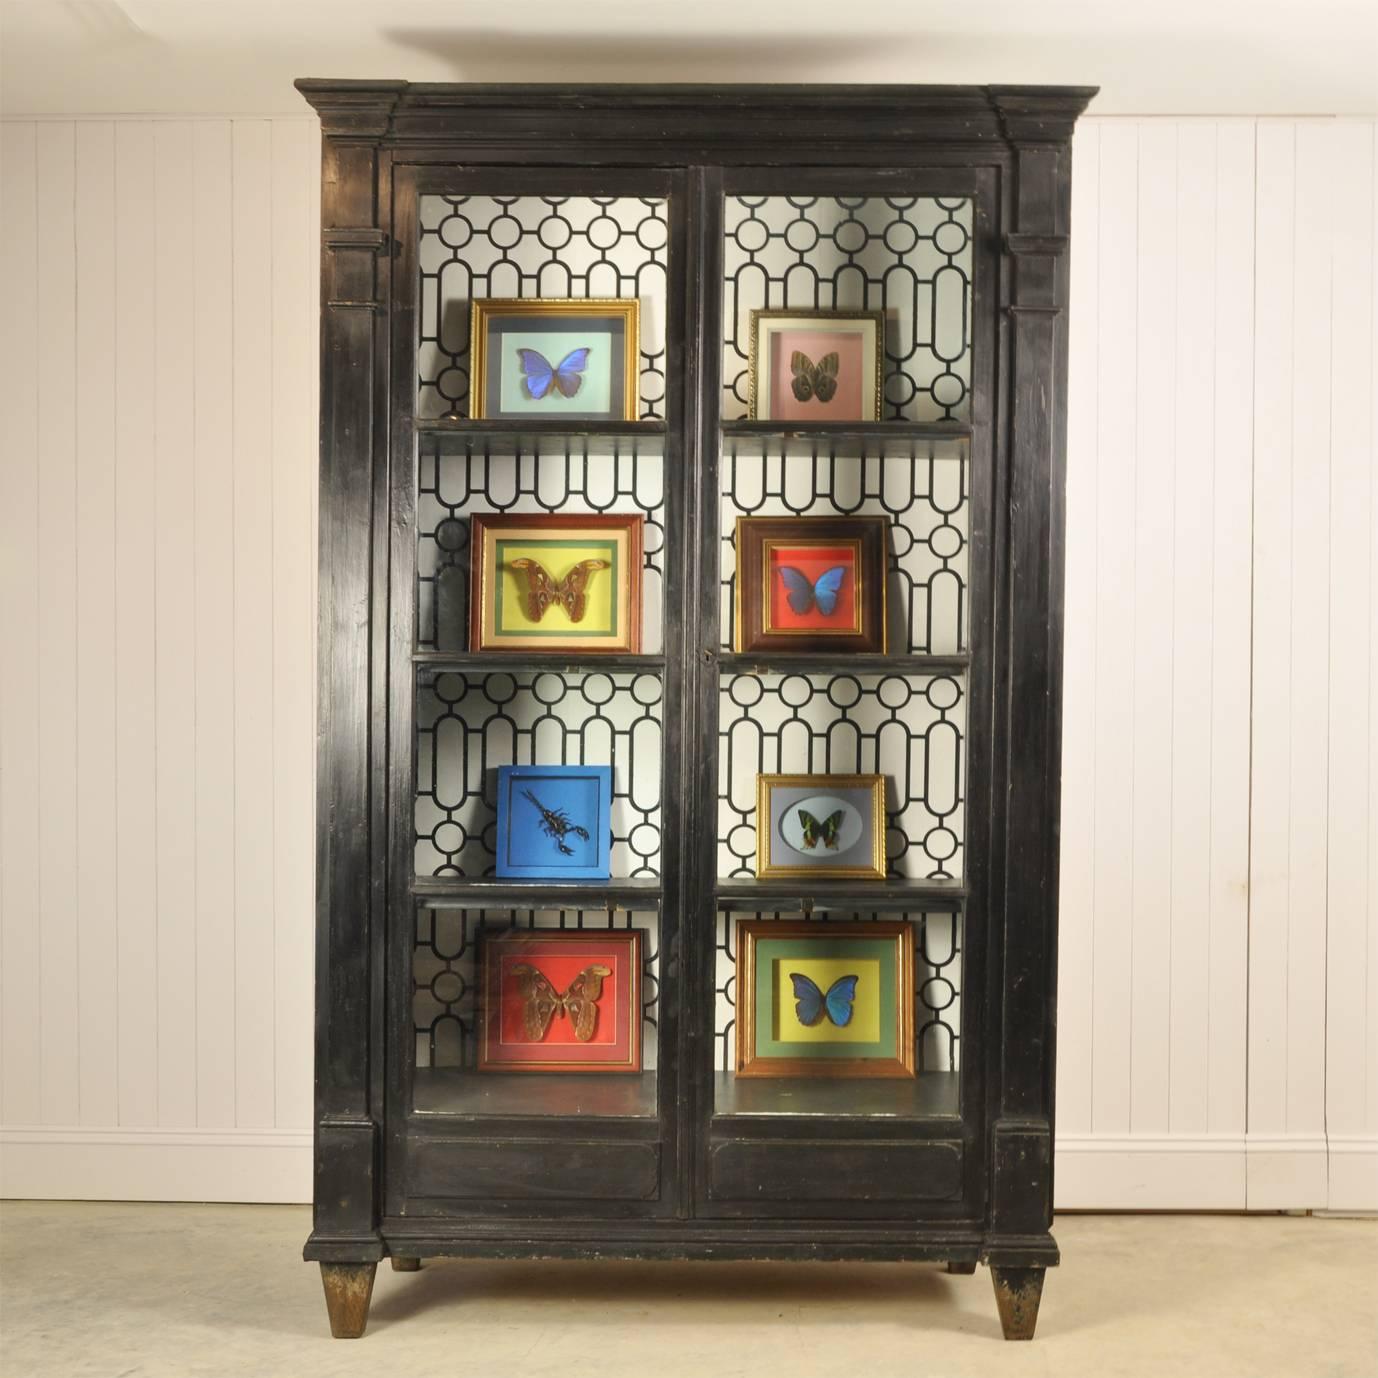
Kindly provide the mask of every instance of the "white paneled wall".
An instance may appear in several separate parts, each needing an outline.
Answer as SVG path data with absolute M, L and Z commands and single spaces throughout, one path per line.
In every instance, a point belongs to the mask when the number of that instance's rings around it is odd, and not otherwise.
M 1329 1151 L 1329 1203 L 1378 1208 L 1378 472 L 1378 225 L 1378 127 L 1347 122 L 1336 129 L 1333 153 L 1339 187 L 1354 179 L 1345 196 L 1347 212 L 1333 229 L 1331 268 L 1330 443 L 1328 552 L 1329 584 L 1328 774 L 1326 803 L 1328 824 L 1325 893 L 1327 912 L 1326 982 L 1325 1111 Z
M 318 134 L 311 118 L 296 120 L 9 122 L 3 124 L 3 270 L 9 293 L 0 366 L 3 728 L 0 790 L 3 1190 L 28 1195 L 302 1199 L 309 1194 L 313 854 L 314 548 L 316 467 Z
M 1087 121 L 1075 140 L 1060 1020 L 1058 1202 L 1063 1206 L 1378 1209 L 1378 636 L 1378 505 L 1373 482 L 1375 125 L 1370 121 Z
M 317 131 L 302 120 L 17 121 L 0 124 L 0 259 L 8 297 L 0 328 L 0 1141 L 6 1194 L 304 1200 L 309 1192 L 311 982 Z M 1374 481 L 1374 126 L 1372 122 L 1088 120 L 1075 144 L 1058 1196 L 1062 1206 L 1378 1208 L 1378 496 Z

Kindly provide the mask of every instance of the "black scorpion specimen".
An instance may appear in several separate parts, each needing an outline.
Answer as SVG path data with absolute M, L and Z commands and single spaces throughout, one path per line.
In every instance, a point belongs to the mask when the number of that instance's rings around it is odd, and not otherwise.
M 566 843 L 565 838 L 572 835 L 585 841 L 591 839 L 588 830 L 572 822 L 565 810 L 551 810 L 542 805 L 530 789 L 524 789 L 523 794 L 538 810 L 542 816 L 540 827 L 543 832 L 553 839 L 558 850 L 563 854 L 568 856 L 574 854 L 573 848 Z

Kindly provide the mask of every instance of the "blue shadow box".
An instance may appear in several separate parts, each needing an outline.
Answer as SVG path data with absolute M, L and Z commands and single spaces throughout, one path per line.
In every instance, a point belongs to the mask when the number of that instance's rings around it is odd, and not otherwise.
M 609 765 L 572 766 L 503 766 L 498 768 L 496 875 L 500 878 L 565 879 L 610 879 L 612 769 Z

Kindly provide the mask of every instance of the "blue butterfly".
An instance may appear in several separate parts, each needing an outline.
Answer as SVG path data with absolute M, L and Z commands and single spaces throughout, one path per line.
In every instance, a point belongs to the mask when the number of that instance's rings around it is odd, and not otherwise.
M 780 572 L 786 587 L 788 603 L 795 613 L 802 615 L 808 612 L 816 605 L 819 612 L 825 616 L 831 615 L 835 610 L 840 589 L 846 574 L 846 567 L 840 566 L 826 570 L 815 583 L 795 567 L 782 567 Z
M 809 1028 L 819 1023 L 826 1011 L 827 1018 L 837 1027 L 847 1027 L 853 1016 L 853 1007 L 859 975 L 844 975 L 832 984 L 825 995 L 813 980 L 801 973 L 790 973 L 796 1004 L 796 1014 L 801 1024 Z
M 569 352 L 555 367 L 538 351 L 519 347 L 517 351 L 523 374 L 523 389 L 532 400 L 540 400 L 551 391 L 552 385 L 566 398 L 573 398 L 581 387 L 590 352 L 589 347 L 581 347 Z

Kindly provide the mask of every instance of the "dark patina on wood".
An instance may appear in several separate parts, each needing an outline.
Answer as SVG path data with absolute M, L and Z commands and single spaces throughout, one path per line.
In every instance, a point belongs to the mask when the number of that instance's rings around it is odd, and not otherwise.
M 320 1266 L 332 1337 L 339 1339 L 358 1339 L 365 1331 L 376 1270 L 376 1263 L 350 1264 L 322 1262 Z
M 927 1260 L 959 1274 L 989 1264 L 1007 1338 L 1032 1336 L 1044 1270 L 1059 1260 L 1051 1230 L 1070 133 L 1093 88 L 983 87 L 454 86 L 308 80 L 297 83 L 323 124 L 315 1214 L 304 1256 L 321 1264 L 333 1334 L 361 1335 L 377 1261 L 408 1272 L 421 1257 Z M 963 881 L 854 884 L 715 883 L 717 703 L 722 668 L 718 621 L 719 458 L 724 434 L 749 438 L 763 423 L 721 422 L 723 194 L 897 195 L 946 193 L 975 202 L 973 422 L 791 430 L 821 442 L 967 437 L 972 458 L 969 652 L 929 667 L 964 672 L 968 684 L 967 861 Z M 415 446 L 520 437 L 525 425 L 415 419 L 417 198 L 430 192 L 664 196 L 670 199 L 666 421 L 598 425 L 599 434 L 654 435 L 665 450 L 664 657 L 624 657 L 604 668 L 653 668 L 664 677 L 662 876 L 536 892 L 503 882 L 413 882 L 411 846 L 412 676 L 428 654 L 434 668 L 476 668 L 461 647 L 415 652 Z M 961 1070 L 925 1092 L 848 1117 L 804 1090 L 796 1114 L 755 1113 L 749 1095 L 717 1101 L 712 1060 L 713 936 L 716 911 L 861 905 L 899 912 L 963 908 L 966 926 Z M 414 1077 L 408 941 L 418 903 L 500 907 L 514 903 L 660 910 L 659 1070 L 588 1115 L 505 1111 Z M 902 670 L 894 657 L 876 657 L 876 671 Z

